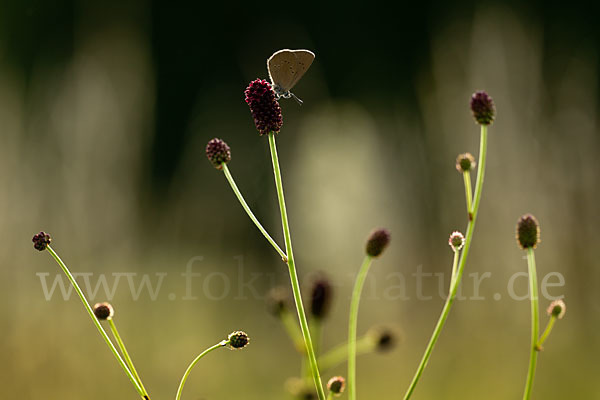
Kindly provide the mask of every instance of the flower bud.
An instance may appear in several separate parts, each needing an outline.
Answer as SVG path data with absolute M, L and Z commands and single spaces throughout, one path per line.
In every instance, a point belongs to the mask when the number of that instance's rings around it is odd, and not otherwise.
M 343 392 L 345 388 L 345 380 L 343 377 L 339 376 L 334 376 L 328 381 L 327 386 L 328 390 L 336 396 L 340 396 Z
M 114 315 L 114 310 L 111 304 L 107 303 L 108 302 L 105 302 L 101 303 L 96 303 L 93 307 L 93 311 L 98 320 L 106 320 L 111 319 Z
M 257 129 L 260 135 L 267 134 L 271 132 L 278 133 L 283 123 L 281 107 L 277 101 L 276 95 L 269 83 L 265 80 L 256 79 L 250 83 L 245 92 L 245 100 L 249 107 Z
M 34 248 L 37 250 L 41 251 L 45 250 L 50 243 L 51 243 L 51 239 L 50 235 L 42 231 L 33 236 L 32 241 L 34 244 Z
M 559 299 L 558 300 L 554 300 L 549 306 L 547 309 L 547 313 L 549 316 L 553 316 L 559 318 L 557 319 L 562 319 L 564 316 L 566 312 L 566 305 L 563 300 Z
M 523 249 L 531 248 L 535 249 L 537 245 L 540 241 L 540 229 L 539 224 L 537 220 L 534 216 L 530 214 L 526 214 L 521 217 L 518 221 L 517 226 L 517 230 L 516 235 L 519 246 Z
M 461 250 L 463 247 L 465 243 L 465 239 L 464 235 L 460 232 L 459 231 L 455 231 L 450 235 L 448 243 L 451 248 L 456 252 Z
M 249 343 L 249 337 L 245 332 L 241 331 L 237 331 L 230 333 L 227 340 L 229 348 L 233 350 L 245 348 Z
M 476 162 L 473 156 L 469 153 L 458 154 L 456 161 L 456 169 L 461 173 L 469 171 L 475 167 L 476 166 Z
M 387 327 L 383 327 L 379 326 L 370 329 L 368 333 L 367 333 L 373 342 L 375 346 L 375 350 L 382 352 L 387 352 L 393 349 L 399 340 L 399 335 L 397 331 L 393 329 Z
M 391 238 L 391 234 L 388 230 L 384 228 L 380 228 L 372 231 L 367 241 L 366 248 L 366 253 L 371 257 L 378 257 L 382 253 L 389 243 Z
M 476 91 L 472 96 L 470 102 L 470 107 L 472 111 L 474 118 L 478 124 L 483 125 L 490 125 L 493 121 L 495 117 L 495 106 L 492 98 L 484 91 Z
M 325 317 L 329 311 L 332 295 L 333 290 L 328 278 L 322 277 L 314 282 L 311 293 L 311 314 L 314 318 L 321 319 Z
M 214 138 L 207 143 L 206 149 L 206 153 L 207 157 L 214 167 L 218 169 L 222 169 L 222 164 L 227 163 L 231 160 L 231 156 L 230 147 L 222 140 L 218 138 Z

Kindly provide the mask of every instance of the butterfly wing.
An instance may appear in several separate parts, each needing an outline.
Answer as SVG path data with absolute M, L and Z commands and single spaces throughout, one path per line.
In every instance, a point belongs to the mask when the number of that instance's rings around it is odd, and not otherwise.
M 312 63 L 315 57 L 314 53 L 308 50 L 294 50 L 285 49 L 275 52 L 267 61 L 267 66 L 271 82 L 283 92 L 288 92 L 306 72 Z

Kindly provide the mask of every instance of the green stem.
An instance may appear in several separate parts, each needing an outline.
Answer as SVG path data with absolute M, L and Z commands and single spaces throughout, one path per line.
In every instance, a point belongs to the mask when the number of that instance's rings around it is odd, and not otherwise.
M 281 321 L 288 335 L 292 341 L 297 351 L 302 354 L 306 353 L 305 349 L 304 340 L 300 329 L 296 320 L 290 312 L 286 309 L 281 311 L 280 316 Z
M 456 278 L 456 274 L 459 257 L 459 251 L 455 250 L 454 253 L 452 270 L 450 284 L 450 290 L 451 290 L 453 285 L 454 285 Z
M 465 192 L 467 205 L 467 210 L 469 214 L 469 216 L 471 216 L 472 200 L 472 193 L 471 184 L 470 171 L 464 171 L 463 174 L 465 188 Z
M 329 392 L 328 397 L 327 395 L 327 400 L 333 400 L 333 392 Z
M 347 361 L 348 357 L 348 343 L 342 343 L 326 353 L 319 357 L 318 362 L 321 370 L 325 371 Z M 359 355 L 373 352 L 376 347 L 376 343 L 368 334 L 356 340 L 356 354 Z
M 145 395 L 148 396 L 148 393 L 137 371 L 121 337 L 114 322 L 113 318 L 108 318 L 109 325 L 114 336 L 126 362 L 130 370 L 133 374 Z
M 181 380 L 176 396 L 176 400 L 180 400 L 184 385 L 192 369 L 204 356 L 212 351 L 225 346 L 229 343 L 227 339 L 220 342 L 205 350 L 196 357 L 190 364 L 186 370 Z
M 108 346 L 126 374 L 128 376 L 135 388 L 142 398 L 146 399 L 148 398 L 125 363 L 95 315 L 84 294 L 77 283 L 74 277 L 69 270 L 66 265 L 58 255 L 52 248 L 50 245 L 47 249 L 55 260 L 59 265 L 71 283 L 81 300 L 85 308 L 100 334 Z
M 530 360 L 526 384 L 523 399 L 526 400 L 530 399 L 536 367 L 538 350 L 537 348 L 539 332 L 539 315 L 538 300 L 537 277 L 534 252 L 533 248 L 527 248 L 527 256 L 529 275 L 529 287 L 531 302 L 531 314 L 532 318 L 531 329 L 531 339 Z
M 310 326 L 312 336 L 314 345 L 315 353 L 318 356 L 320 352 L 322 337 L 322 324 L 320 318 L 311 318 L 309 326 Z
M 275 241 L 268 233 L 263 227 L 253 213 L 243 197 L 234 180 L 226 164 L 227 163 L 222 163 L 222 169 L 229 183 L 240 203 L 250 218 L 263 235 L 267 240 L 280 255 L 285 262 L 287 259 L 287 257 L 283 250 L 279 247 Z
M 305 312 L 302 301 L 299 283 L 294 261 L 291 239 L 285 202 L 282 182 L 277 152 L 274 133 L 270 132 L 268 136 L 275 179 L 279 203 L 288 261 L 288 267 L 294 298 L 302 332 L 310 365 L 313 379 L 315 384 L 319 400 L 325 400 L 326 398 L 321 378 L 319 372 L 316 358 Z
M 474 199 L 467 228 L 465 244 L 460 259 L 457 273 L 453 284 L 451 285 L 450 294 L 447 298 L 437 323 L 418 368 L 408 389 L 403 400 L 408 400 L 412 395 L 423 372 L 447 318 L 452 305 L 455 299 L 458 287 L 460 283 L 470 248 L 480 203 L 483 184 L 484 180 L 487 150 L 487 125 L 481 125 L 479 162 Z
M 350 308 L 349 323 L 348 348 L 348 400 L 356 400 L 356 365 L 357 343 L 357 328 L 358 312 L 361 294 L 367 275 L 369 269 L 373 258 L 367 255 L 364 259 L 356 280 L 352 295 Z
M 550 319 L 543 333 L 536 346 L 538 350 L 538 351 L 542 350 L 542 347 L 545 341 L 551 332 L 554 324 L 557 319 L 557 317 L 553 315 L 551 315 Z
M 311 335 L 313 341 L 314 349 L 316 357 L 319 357 L 320 353 L 321 344 L 322 338 L 322 322 L 320 318 L 314 318 L 314 317 L 310 319 L 309 324 Z M 308 364 L 304 367 L 304 373 L 306 377 L 311 378 L 311 371 Z M 321 366 L 319 370 L 322 370 Z

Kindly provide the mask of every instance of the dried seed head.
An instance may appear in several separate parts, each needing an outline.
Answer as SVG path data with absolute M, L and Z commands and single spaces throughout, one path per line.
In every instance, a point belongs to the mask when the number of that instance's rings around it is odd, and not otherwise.
M 50 235 L 42 231 L 33 236 L 32 241 L 34 244 L 34 248 L 37 250 L 41 251 L 45 250 L 50 243 L 51 243 L 51 239 Z
M 461 173 L 469 171 L 475 167 L 476 166 L 476 162 L 474 158 L 471 154 L 467 152 L 467 153 L 460 154 L 457 156 L 456 163 L 456 169 Z
M 230 333 L 227 340 L 229 348 L 233 350 L 237 349 L 241 349 L 245 347 L 249 344 L 249 337 L 245 332 L 241 331 L 237 331 Z
M 492 98 L 484 91 L 476 91 L 472 96 L 470 102 L 470 107 L 472 111 L 474 118 L 478 124 L 483 125 L 490 125 L 494 121 L 495 115 L 495 106 Z
M 459 231 L 456 231 L 452 232 L 449 238 L 448 244 L 455 252 L 460 251 L 463 247 L 465 243 L 465 239 L 464 235 L 460 232 Z
M 106 302 L 101 302 L 103 303 L 97 303 L 93 306 L 93 310 L 96 317 L 100 320 L 106 320 L 111 319 L 114 315 L 114 310 L 111 304 L 110 304 Z
M 321 319 L 325 317 L 328 313 L 333 293 L 332 287 L 329 281 L 326 277 L 321 277 L 313 283 L 311 294 L 311 314 L 314 318 Z
M 286 287 L 281 286 L 277 286 L 279 287 L 272 288 L 269 292 L 266 299 L 268 311 L 275 316 L 279 317 L 284 310 L 288 309 L 289 293 Z
M 218 138 L 214 138 L 209 141 L 206 147 L 206 153 L 208 160 L 212 163 L 214 167 L 218 169 L 222 169 L 222 164 L 227 163 L 231 160 L 231 156 L 230 147 L 222 140 Z
M 540 229 L 539 224 L 537 220 L 534 216 L 530 214 L 526 214 L 521 217 L 518 221 L 517 226 L 516 235 L 519 246 L 523 249 L 531 248 L 535 249 L 537 245 L 540 241 Z
M 377 257 L 383 252 L 390 242 L 391 236 L 390 232 L 384 228 L 380 228 L 372 231 L 367 241 L 366 248 L 366 254 L 372 257 Z
M 257 129 L 260 135 L 267 134 L 271 132 L 278 133 L 283 123 L 282 112 L 275 93 L 268 82 L 265 80 L 256 79 L 249 84 L 245 91 L 245 101 L 249 106 Z
M 549 316 L 553 316 L 559 318 L 557 319 L 562 319 L 564 316 L 566 312 L 566 305 L 563 300 L 559 299 L 558 300 L 554 300 L 549 306 L 547 309 L 547 313 Z
M 327 386 L 328 390 L 336 396 L 340 396 L 343 392 L 345 388 L 345 380 L 343 377 L 339 376 L 334 376 L 328 381 Z

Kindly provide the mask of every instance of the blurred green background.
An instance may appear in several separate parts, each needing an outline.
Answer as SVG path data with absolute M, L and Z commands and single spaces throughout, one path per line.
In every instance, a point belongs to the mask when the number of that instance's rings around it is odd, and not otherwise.
M 521 396 L 528 364 L 530 314 L 525 277 L 514 281 L 519 300 L 509 294 L 511 278 L 528 267 L 513 238 L 516 219 L 527 211 L 537 215 L 543 230 L 537 253 L 539 279 L 560 272 L 566 284 L 548 290 L 550 296 L 564 295 L 568 308 L 540 355 L 533 399 L 599 399 L 600 262 L 598 197 L 600 143 L 597 112 L 600 33 L 597 2 L 446 2 L 435 0 L 406 4 L 334 2 L 313 3 L 191 3 L 148 1 L 116 2 L 3 0 L 0 7 L 0 175 L 1 264 L 0 398 L 77 400 L 137 397 L 74 295 L 65 301 L 58 286 L 49 297 L 41 283 L 51 286 L 60 271 L 48 254 L 34 251 L 29 238 L 40 229 L 52 233 L 54 246 L 75 273 L 87 273 L 93 288 L 103 276 L 115 291 L 112 297 L 101 288 L 90 301 L 111 300 L 116 309 L 116 321 L 153 400 L 174 397 L 181 374 L 196 354 L 238 328 L 248 331 L 253 343 L 243 352 L 212 352 L 191 374 L 183 399 L 285 399 L 284 381 L 299 373 L 299 358 L 277 320 L 266 312 L 264 296 L 274 285 L 288 284 L 287 269 L 243 212 L 225 180 L 204 158 L 204 144 L 216 135 L 232 147 L 230 168 L 253 210 L 277 240 L 283 243 L 266 137 L 258 137 L 242 94 L 249 80 L 268 77 L 264 60 L 279 48 L 309 48 L 316 53 L 316 61 L 294 91 L 305 103 L 282 100 L 284 125 L 278 140 L 297 264 L 305 290 L 318 270 L 326 272 L 336 287 L 331 315 L 325 324 L 324 349 L 345 341 L 350 290 L 363 255 L 364 240 L 372 227 L 387 226 L 393 233 L 392 245 L 372 269 L 361 304 L 359 334 L 380 323 L 398 327 L 403 341 L 392 353 L 367 355 L 359 358 L 358 393 L 364 399 L 401 398 L 412 377 L 443 303 L 436 274 L 423 279 L 421 300 L 414 273 L 448 274 L 452 255 L 446 241 L 451 231 L 466 228 L 463 183 L 453 164 L 458 152 L 478 153 L 478 130 L 467 107 L 471 92 L 484 88 L 494 97 L 499 115 L 490 130 L 486 180 L 478 223 L 462 290 L 466 299 L 457 302 L 413 399 L 515 399 Z M 145 273 L 157 293 L 135 293 Z M 182 274 L 189 264 L 198 275 L 188 287 Z M 542 328 L 549 299 L 541 298 Z M 489 273 L 476 292 L 472 280 Z M 346 374 L 343 365 L 323 375 Z

